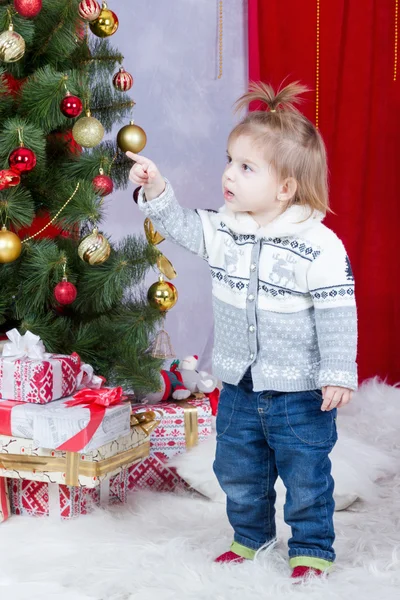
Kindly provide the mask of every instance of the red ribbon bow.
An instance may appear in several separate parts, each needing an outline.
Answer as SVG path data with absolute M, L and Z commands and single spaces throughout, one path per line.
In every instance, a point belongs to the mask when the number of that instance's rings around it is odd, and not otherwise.
M 90 417 L 88 425 L 74 436 L 58 447 L 57 450 L 73 452 L 79 452 L 90 442 L 101 423 L 104 417 L 107 407 L 114 406 L 120 403 L 127 396 L 123 396 L 123 390 L 121 386 L 116 388 L 84 389 L 80 390 L 74 395 L 72 400 L 68 401 L 64 404 L 68 407 L 73 407 L 79 405 L 86 405 L 90 412 Z

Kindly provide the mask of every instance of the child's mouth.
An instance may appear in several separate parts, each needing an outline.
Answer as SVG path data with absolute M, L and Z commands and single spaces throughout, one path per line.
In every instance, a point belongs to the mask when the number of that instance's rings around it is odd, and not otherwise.
M 234 198 L 234 194 L 228 190 L 226 188 L 224 191 L 224 196 L 225 200 L 230 201 Z

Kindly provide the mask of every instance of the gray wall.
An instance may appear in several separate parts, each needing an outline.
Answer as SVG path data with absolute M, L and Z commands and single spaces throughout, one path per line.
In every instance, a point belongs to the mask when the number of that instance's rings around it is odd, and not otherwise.
M 136 122 L 145 129 L 149 141 L 142 154 L 154 160 L 162 172 L 173 184 L 179 200 L 185 207 L 218 209 L 223 203 L 221 188 L 221 176 L 225 164 L 226 138 L 234 122 L 232 104 L 243 92 L 247 84 L 247 0 L 224 0 L 224 62 L 222 79 L 217 79 L 218 59 L 217 44 L 218 0 L 121 0 L 108 4 L 118 15 L 120 22 L 119 30 L 110 40 L 125 56 L 124 67 L 133 75 L 135 82 L 131 92 L 136 104 L 134 114 Z M 165 240 L 159 247 L 175 266 L 178 276 L 174 281 L 179 293 L 179 301 L 167 317 L 166 325 L 177 355 L 199 354 L 203 368 L 210 368 L 210 354 L 212 339 L 211 287 L 207 263 Z M 143 231 L 143 217 L 132 200 L 133 185 L 126 191 L 117 191 L 107 202 L 107 215 L 104 229 L 116 240 L 126 235 Z M 156 281 L 156 272 L 150 272 L 148 283 Z

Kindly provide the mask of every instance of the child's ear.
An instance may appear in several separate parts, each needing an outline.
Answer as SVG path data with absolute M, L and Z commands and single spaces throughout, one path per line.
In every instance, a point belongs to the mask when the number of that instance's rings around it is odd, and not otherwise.
M 285 202 L 290 201 L 294 196 L 297 190 L 297 182 L 294 177 L 289 177 L 283 181 L 283 182 L 280 186 L 278 194 L 278 200 Z

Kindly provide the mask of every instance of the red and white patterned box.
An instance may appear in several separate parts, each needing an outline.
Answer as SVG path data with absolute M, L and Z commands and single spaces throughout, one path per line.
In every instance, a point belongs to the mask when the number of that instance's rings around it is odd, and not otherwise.
M 119 474 L 108 481 L 109 489 L 106 491 L 103 485 L 92 488 L 68 486 L 59 484 L 25 480 L 0 478 L 0 484 L 6 485 L 7 480 L 10 503 L 10 513 L 17 515 L 42 516 L 60 516 L 63 520 L 89 514 L 103 502 L 103 493 L 105 502 L 112 504 L 127 502 L 127 484 L 128 468 L 124 468 Z
M 73 394 L 77 386 L 77 377 L 80 372 L 81 363 L 79 355 L 75 353 L 71 355 L 48 355 L 43 359 L 34 359 L 24 358 L 15 360 L 11 357 L 0 358 L 0 398 L 10 400 L 40 404 L 44 404 Z
M 10 515 L 10 509 L 8 492 L 7 483 L 5 479 L 0 477 L 0 523 L 1 523 L 8 519 Z
M 133 406 L 133 412 L 140 412 L 144 410 L 152 410 L 156 412 L 160 421 L 152 433 L 150 439 L 150 456 L 139 463 L 129 468 L 128 489 L 151 489 L 155 491 L 175 491 L 179 489 L 188 489 L 188 485 L 176 472 L 176 470 L 168 466 L 168 460 L 177 454 L 184 452 L 196 443 L 205 440 L 212 432 L 212 412 L 208 399 L 190 400 L 183 402 L 165 402 L 153 405 L 146 404 L 143 408 Z

